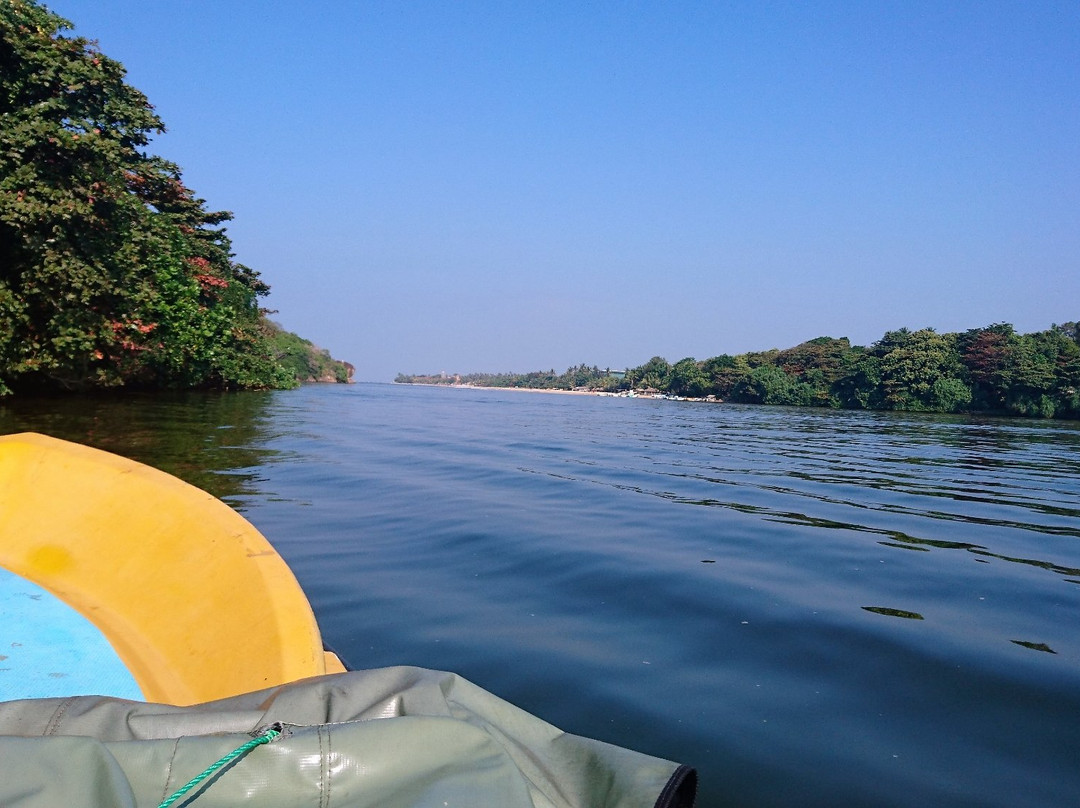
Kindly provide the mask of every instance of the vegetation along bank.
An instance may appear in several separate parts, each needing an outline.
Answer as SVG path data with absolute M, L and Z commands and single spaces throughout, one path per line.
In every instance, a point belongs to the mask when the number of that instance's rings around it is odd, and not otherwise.
M 206 388 L 227 389 L 289 387 L 306 380 L 348 380 L 351 367 L 269 321 L 257 302 L 270 291 L 257 272 L 234 261 L 224 224 L 232 214 L 211 210 L 183 183 L 179 166 L 145 152 L 152 136 L 166 130 L 145 96 L 124 82 L 125 69 L 84 38 L 64 34 L 72 25 L 31 0 L 0 0 L 0 396 L 14 392 L 108 388 Z
M 939 333 L 929 328 L 913 331 L 905 329 L 889 332 L 869 347 L 853 346 L 847 338 L 820 337 L 787 349 L 718 356 L 702 361 L 687 357 L 673 364 L 658 356 L 638 367 L 619 372 L 581 365 L 556 376 L 554 371 L 519 374 L 398 375 L 398 383 L 452 384 L 533 389 L 582 389 L 603 392 L 638 391 L 690 398 L 711 398 L 735 402 L 856 409 L 943 412 L 977 412 L 1051 418 L 1080 418 L 1080 323 L 1070 322 L 1036 333 L 1018 334 L 1011 325 L 1003 323 L 956 333 Z

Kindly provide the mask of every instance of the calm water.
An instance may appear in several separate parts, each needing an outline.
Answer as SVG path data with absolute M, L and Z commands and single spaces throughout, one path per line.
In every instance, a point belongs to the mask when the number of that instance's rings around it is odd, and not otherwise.
M 0 407 L 0 433 L 31 429 L 100 446 L 159 466 L 214 492 L 245 513 L 282 552 L 309 593 L 328 642 L 357 668 L 409 664 L 454 671 L 566 729 L 698 766 L 703 780 L 701 806 L 1054 806 L 1080 803 L 1080 428 L 1078 424 L 819 411 L 380 385 L 314 386 L 291 392 L 9 403 Z

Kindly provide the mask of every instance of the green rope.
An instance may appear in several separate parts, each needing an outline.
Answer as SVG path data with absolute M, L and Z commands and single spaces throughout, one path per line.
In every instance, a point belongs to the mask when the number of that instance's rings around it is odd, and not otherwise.
M 278 730 L 268 729 L 264 733 L 230 752 L 211 765 L 159 804 L 158 808 L 167 808 L 217 772 L 257 746 L 268 743 L 281 734 Z

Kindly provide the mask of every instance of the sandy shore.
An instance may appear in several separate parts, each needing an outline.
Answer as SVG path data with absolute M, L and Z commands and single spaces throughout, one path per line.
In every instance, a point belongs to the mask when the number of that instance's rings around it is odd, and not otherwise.
M 638 393 L 631 395 L 601 391 L 550 389 L 507 387 L 499 387 L 459 384 L 403 383 L 409 386 L 421 386 L 456 389 L 505 391 L 567 395 L 631 398 L 638 400 L 671 400 L 680 402 L 703 403 L 723 403 L 723 399 L 711 398 L 680 397 L 657 393 Z M 402 384 L 397 381 L 393 384 Z
M 441 384 L 419 383 L 410 383 L 406 386 L 424 386 L 442 388 L 473 390 L 487 390 L 553 394 L 595 396 L 603 395 L 598 391 L 586 391 L 555 389 L 523 388 L 519 387 L 496 387 L 461 384 Z

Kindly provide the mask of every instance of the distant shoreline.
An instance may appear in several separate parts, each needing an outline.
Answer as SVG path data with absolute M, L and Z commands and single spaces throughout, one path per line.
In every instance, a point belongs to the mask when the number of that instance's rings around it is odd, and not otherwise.
M 393 384 L 405 386 L 420 386 L 436 388 L 443 388 L 477 390 L 505 391 L 564 395 L 606 397 L 611 398 L 630 398 L 644 400 L 666 400 L 697 403 L 724 403 L 721 399 L 713 397 L 696 397 L 674 396 L 653 391 L 629 393 L 625 392 L 620 393 L 601 390 L 572 390 L 552 388 L 508 387 L 473 385 L 467 384 L 445 384 L 421 382 L 393 382 Z
M 412 383 L 393 382 L 402 386 L 423 386 L 435 388 L 442 388 L 476 390 L 508 391 L 568 395 L 591 396 L 598 396 L 605 395 L 600 391 L 592 391 L 538 388 L 481 386 L 476 385 L 460 384 Z

